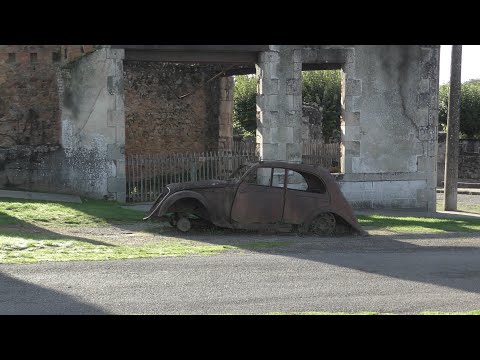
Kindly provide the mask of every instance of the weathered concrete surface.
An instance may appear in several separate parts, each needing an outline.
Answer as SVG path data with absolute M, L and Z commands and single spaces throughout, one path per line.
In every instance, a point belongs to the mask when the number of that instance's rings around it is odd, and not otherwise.
M 264 161 L 277 160 L 300 163 L 302 154 L 302 68 L 301 49 L 296 46 L 280 45 L 270 45 L 270 51 L 261 53 L 257 67 L 258 92 L 257 99 L 257 144 L 259 144 L 259 155 Z
M 78 193 L 97 198 L 102 197 L 107 197 L 121 202 L 125 201 L 126 182 L 125 171 L 125 112 L 123 88 L 123 63 L 124 51 L 102 48 L 74 62 L 68 64 L 62 71 L 62 76 L 60 84 L 62 104 L 62 138 L 61 142 L 65 157 L 63 177 L 68 191 Z
M 108 188 L 114 178 L 117 184 L 125 181 L 125 162 L 123 152 L 125 140 L 123 93 L 122 84 L 123 75 L 122 66 L 123 51 L 106 48 L 95 50 L 95 46 L 73 45 L 47 45 L 29 46 L 14 45 L 0 47 L 0 188 L 60 192 L 85 195 L 97 198 L 106 197 L 121 201 L 125 200 L 125 187 Z
M 344 175 L 341 185 L 346 197 L 352 200 L 355 207 L 380 208 L 391 207 L 422 208 L 435 212 L 436 164 L 438 108 L 438 46 L 423 46 L 413 45 L 393 46 L 389 45 L 375 46 L 355 46 L 353 60 L 349 66 L 345 66 L 344 124 L 342 126 L 344 150 Z M 367 186 L 372 181 L 373 191 L 363 193 L 360 199 L 358 193 L 361 183 L 354 184 L 353 182 L 366 182 Z
M 420 208 L 435 212 L 436 166 L 437 142 L 439 46 L 427 45 L 357 45 L 351 46 L 333 45 L 287 46 L 270 46 L 270 51 L 260 54 L 257 75 L 259 80 L 257 141 L 261 158 L 297 162 L 297 144 L 301 143 L 301 85 L 301 66 L 303 62 L 330 65 L 343 68 L 342 99 L 342 174 L 338 179 L 346 198 L 357 208 Z
M 53 202 L 65 202 L 82 203 L 82 202 L 79 196 L 64 194 L 39 193 L 31 192 L 19 191 L 1 190 L 0 188 L 0 198 L 13 198 L 18 199 L 37 200 L 41 200 Z
M 222 77 L 219 84 L 220 90 L 219 112 L 218 119 L 219 126 L 218 139 L 218 149 L 230 151 L 233 149 L 233 123 L 234 101 L 234 89 L 235 83 L 233 77 Z

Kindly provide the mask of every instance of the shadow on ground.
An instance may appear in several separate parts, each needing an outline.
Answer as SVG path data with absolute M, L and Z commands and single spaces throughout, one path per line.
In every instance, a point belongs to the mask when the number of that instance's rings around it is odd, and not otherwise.
M 174 237 L 217 245 L 231 245 L 260 253 L 267 253 L 272 255 L 293 257 L 305 260 L 325 263 L 341 267 L 404 280 L 438 285 L 480 294 L 480 232 L 454 232 L 462 228 L 462 224 L 452 225 L 453 232 L 429 234 L 412 234 L 326 237 L 304 236 L 292 233 L 264 233 L 217 228 L 203 224 L 202 228 L 196 228 L 192 233 L 182 233 L 176 229 L 162 226 L 151 231 Z M 249 246 L 256 243 L 269 243 L 273 246 Z M 431 224 L 427 224 L 429 228 L 434 228 Z
M 87 315 L 105 315 L 109 313 L 97 307 L 80 301 L 69 295 L 32 284 L 4 274 L 0 272 L 0 315 L 7 315 L 19 314 L 26 315 L 35 315 L 39 314 L 46 315 Z
M 48 229 L 43 228 L 0 212 L 0 215 L 6 224 L 2 225 L 0 233 L 0 236 L 9 237 L 21 237 L 27 240 L 39 241 L 52 240 L 73 240 L 81 242 L 88 243 L 93 245 L 114 246 L 114 245 L 100 241 L 95 240 L 82 237 L 73 236 L 61 234 Z

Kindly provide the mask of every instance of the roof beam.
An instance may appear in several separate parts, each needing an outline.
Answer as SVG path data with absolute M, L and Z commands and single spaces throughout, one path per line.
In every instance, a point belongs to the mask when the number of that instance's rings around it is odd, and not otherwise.
M 186 63 L 219 63 L 242 64 L 254 64 L 257 62 L 258 54 L 253 52 L 252 53 L 246 52 L 216 52 L 194 51 L 182 51 L 142 50 L 127 50 L 125 52 L 125 60 L 138 61 L 152 61 L 163 62 Z
M 252 52 L 256 53 L 269 50 L 269 45 L 110 45 L 114 48 L 129 50 L 143 50 L 150 51 L 154 50 L 163 51 L 188 52 L 194 51 L 207 52 Z

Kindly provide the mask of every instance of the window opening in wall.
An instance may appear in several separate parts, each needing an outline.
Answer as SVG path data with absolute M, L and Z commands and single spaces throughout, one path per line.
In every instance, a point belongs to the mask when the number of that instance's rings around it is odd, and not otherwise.
M 67 59 L 67 48 L 65 48 L 64 51 L 64 59 Z
M 7 62 L 10 63 L 15 63 L 16 61 L 16 54 L 14 53 L 10 53 L 8 54 L 8 58 Z
M 61 56 L 60 52 L 53 52 L 52 55 L 52 62 L 57 63 L 55 62 L 60 62 L 61 58 Z
M 33 63 L 37 63 L 38 58 L 37 53 L 30 53 L 30 62 Z
M 303 145 L 302 162 L 309 164 L 320 165 L 328 170 L 332 173 L 337 173 L 341 172 L 341 139 L 342 89 L 343 77 L 342 70 L 338 69 L 334 70 L 307 70 L 302 72 L 303 81 L 302 96 L 303 94 L 302 123 L 302 137 Z

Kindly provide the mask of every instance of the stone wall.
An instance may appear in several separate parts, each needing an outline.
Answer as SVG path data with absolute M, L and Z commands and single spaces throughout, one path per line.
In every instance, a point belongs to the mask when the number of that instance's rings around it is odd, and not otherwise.
M 222 138 L 232 136 L 227 128 L 229 124 L 220 126 L 219 118 L 223 115 L 227 117 L 230 110 L 230 118 L 225 119 L 231 123 L 231 105 L 228 101 L 233 95 L 228 92 L 228 79 L 220 78 L 207 82 L 222 70 L 221 67 L 209 65 L 192 65 L 134 61 L 124 61 L 126 116 L 126 154 L 132 154 L 153 153 L 164 154 L 208 151 L 217 149 L 219 145 L 219 132 Z
M 60 54 L 61 46 L 4 46 L 0 46 L 0 147 L 9 148 L 20 145 L 25 146 L 52 145 L 60 144 L 60 118 L 58 106 L 59 102 L 57 88 L 56 75 L 60 59 L 54 58 L 53 54 Z
M 355 208 L 416 208 L 436 211 L 436 164 L 437 144 L 439 45 L 312 45 L 308 46 L 292 45 L 287 46 L 270 46 L 270 51 L 261 54 L 257 71 L 259 83 L 257 142 L 263 159 L 297 162 L 297 149 L 295 143 L 301 144 L 299 133 L 301 126 L 301 78 L 299 74 L 303 64 L 324 64 L 330 68 L 341 67 L 343 71 L 342 98 L 342 173 L 338 178 L 342 191 Z
M 340 178 L 342 190 L 355 207 L 364 208 L 417 208 L 435 211 L 436 205 L 436 167 L 438 108 L 438 80 L 439 46 L 395 45 L 371 46 L 362 45 L 354 47 L 350 63 L 344 64 L 345 78 L 343 100 L 343 116 L 344 122 L 342 126 L 344 170 L 344 175 Z
M 126 187 L 125 168 L 125 112 L 123 88 L 123 65 L 124 51 L 107 48 L 102 48 L 63 67 L 59 85 L 62 101 L 61 105 L 62 113 L 62 147 L 67 163 L 64 167 L 63 179 L 65 183 L 66 191 L 78 193 L 93 197 L 106 197 L 123 202 L 125 198 Z
M 459 164 L 458 175 L 459 181 L 466 182 L 471 181 L 476 182 L 480 181 L 480 140 L 470 139 L 465 139 L 463 140 L 459 140 Z M 444 176 L 445 172 L 445 163 L 446 141 L 445 133 L 440 133 L 438 139 L 438 156 L 437 167 L 438 169 L 437 186 L 443 187 Z
M 123 51 L 84 45 L 66 45 L 36 46 L 0 46 L 0 90 L 1 96 L 0 137 L 0 188 L 80 194 L 98 198 L 107 197 L 122 201 L 125 196 L 124 156 L 123 152 L 124 138 L 123 91 L 121 82 Z
M 300 46 L 290 45 L 270 45 L 270 50 L 261 53 L 256 68 L 256 73 L 258 85 L 257 104 L 257 130 L 256 135 L 258 147 L 258 154 L 262 160 L 279 160 L 294 163 L 301 163 L 302 159 L 302 60 L 302 50 Z

